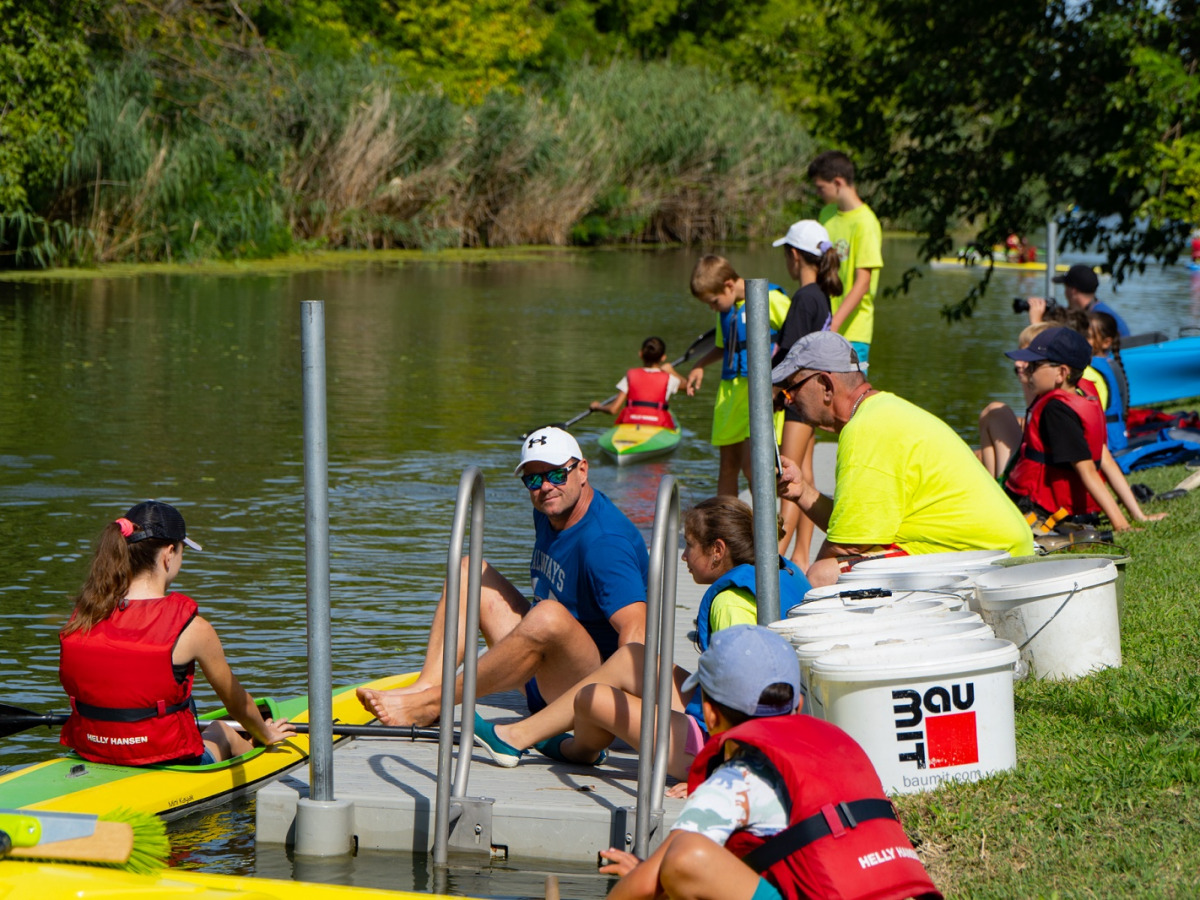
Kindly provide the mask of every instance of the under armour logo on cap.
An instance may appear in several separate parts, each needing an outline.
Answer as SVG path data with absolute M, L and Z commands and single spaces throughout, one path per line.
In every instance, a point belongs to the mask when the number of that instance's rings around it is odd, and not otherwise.
M 524 466 L 530 462 L 541 462 L 556 466 L 564 466 L 573 459 L 583 460 L 584 457 L 575 439 L 562 428 L 548 426 L 535 430 L 522 445 L 520 462 L 515 471 L 518 476 L 522 473 Z

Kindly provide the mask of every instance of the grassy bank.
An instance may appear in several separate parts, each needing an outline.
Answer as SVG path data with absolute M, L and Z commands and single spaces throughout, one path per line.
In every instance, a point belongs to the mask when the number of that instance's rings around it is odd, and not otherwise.
M 1200 607 L 1197 586 L 1200 522 L 1200 490 L 1178 500 L 1147 504 L 1147 512 L 1169 510 L 1169 518 L 1116 538 L 1133 558 L 1127 569 L 1122 637 L 1123 666 L 1066 683 L 1025 680 L 1016 684 L 1015 701 L 1018 765 L 1015 771 L 978 783 L 898 798 L 903 819 L 936 881 L 947 897 L 998 898 L 1033 897 L 1196 897 L 1200 891 L 1200 869 L 1195 852 L 1200 843 Z M 1189 473 L 1177 466 L 1137 472 L 1129 479 L 1165 492 Z

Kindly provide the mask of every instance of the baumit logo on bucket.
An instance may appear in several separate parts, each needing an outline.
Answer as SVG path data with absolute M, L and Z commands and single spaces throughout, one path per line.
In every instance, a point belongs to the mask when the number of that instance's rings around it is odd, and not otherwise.
M 972 709 L 975 697 L 974 682 L 963 682 L 946 686 L 936 685 L 923 690 L 901 689 L 893 690 L 896 737 L 902 748 L 898 758 L 902 762 L 915 762 L 918 769 L 939 768 L 979 763 L 978 739 L 975 713 Z

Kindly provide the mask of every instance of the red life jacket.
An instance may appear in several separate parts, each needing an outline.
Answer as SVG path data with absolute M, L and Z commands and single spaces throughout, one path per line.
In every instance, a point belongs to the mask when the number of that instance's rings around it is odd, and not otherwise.
M 766 839 L 741 829 L 731 835 L 725 847 L 773 883 L 785 898 L 828 898 L 832 900 L 899 900 L 914 897 L 924 900 L 941 900 L 942 896 L 929 877 L 907 837 L 867 755 L 851 737 L 834 725 L 803 714 L 752 719 L 709 740 L 695 759 L 689 773 L 689 793 L 697 788 L 725 758 L 725 745 L 728 740 L 755 747 L 781 774 L 790 798 L 789 829 Z
M 80 630 L 60 637 L 60 680 L 69 697 L 72 711 L 61 731 L 60 742 L 90 761 L 127 765 L 141 765 L 200 756 L 205 750 L 191 706 L 194 664 L 181 684 L 176 680 L 172 666 L 172 652 L 179 635 L 197 614 L 197 604 L 187 596 L 175 592 L 164 598 L 123 602 L 109 616 L 86 631 Z
M 1066 403 L 1078 416 L 1083 426 L 1086 440 L 1093 461 L 1099 470 L 1106 434 L 1105 415 L 1096 398 L 1079 390 L 1067 390 L 1059 388 L 1037 398 L 1028 410 L 1021 446 L 1017 449 L 1016 460 L 1005 482 L 1006 488 L 1015 495 L 1027 497 L 1044 510 L 1052 513 L 1063 507 L 1071 514 L 1100 512 L 1100 506 L 1087 490 L 1074 468 L 1069 465 L 1052 465 L 1045 463 L 1045 450 L 1040 431 L 1040 420 L 1047 402 L 1053 398 Z
M 628 370 L 626 377 L 628 388 L 626 405 L 616 420 L 616 424 L 641 424 L 675 428 L 676 424 L 668 410 L 667 393 L 671 376 L 667 371 L 637 368 Z

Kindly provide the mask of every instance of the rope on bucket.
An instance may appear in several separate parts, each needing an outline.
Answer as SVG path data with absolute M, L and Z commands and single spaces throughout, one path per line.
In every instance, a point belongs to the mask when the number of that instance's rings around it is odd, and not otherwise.
M 1074 583 L 1071 591 L 1058 608 L 1039 628 L 1018 647 L 1018 651 L 1023 651 L 1061 612 L 1078 591 L 1079 587 L 1078 582 Z

